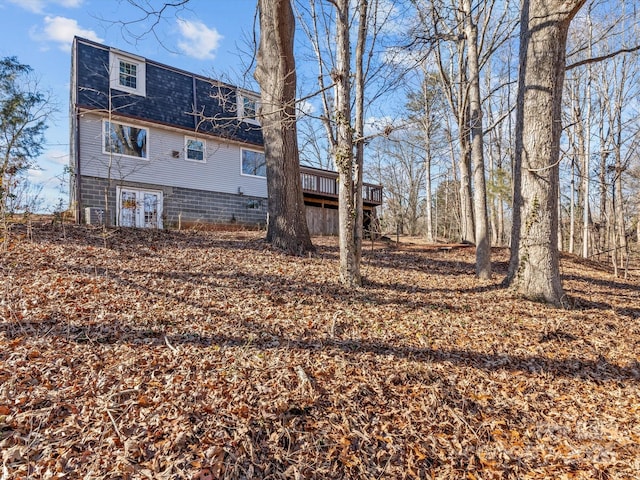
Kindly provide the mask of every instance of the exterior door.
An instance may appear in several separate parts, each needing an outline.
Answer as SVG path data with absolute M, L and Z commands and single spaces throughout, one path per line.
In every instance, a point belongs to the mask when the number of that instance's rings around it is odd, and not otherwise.
M 149 228 L 162 228 L 162 192 L 128 188 L 122 187 L 117 187 L 117 196 L 118 202 L 117 207 L 117 221 L 118 225 L 126 227 Z

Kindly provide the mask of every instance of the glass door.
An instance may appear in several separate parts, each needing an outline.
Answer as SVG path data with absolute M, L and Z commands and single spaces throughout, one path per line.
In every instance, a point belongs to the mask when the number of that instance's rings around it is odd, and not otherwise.
M 117 225 L 125 227 L 150 228 L 162 228 L 162 192 L 120 187 L 117 187 L 117 196 L 118 200 L 117 209 Z

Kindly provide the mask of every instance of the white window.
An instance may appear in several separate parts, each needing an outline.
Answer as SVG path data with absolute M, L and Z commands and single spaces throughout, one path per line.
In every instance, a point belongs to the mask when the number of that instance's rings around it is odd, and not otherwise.
M 115 154 L 137 158 L 148 159 L 147 141 L 148 135 L 148 129 L 114 122 L 105 121 L 103 123 L 103 153 L 108 154 Z
M 119 60 L 119 85 L 125 87 L 133 89 L 137 89 L 137 64 L 127 62 L 123 60 Z
M 241 173 L 244 175 L 248 175 L 262 177 L 266 177 L 266 167 L 265 156 L 263 152 L 251 150 L 242 149 L 242 160 Z
M 258 118 L 257 118 L 259 102 L 256 98 L 240 94 L 239 93 L 238 98 L 238 115 L 241 120 L 250 123 L 255 124 L 259 124 Z
M 129 55 L 122 54 L 111 50 L 110 55 L 110 88 L 142 96 L 146 96 L 146 88 L 145 84 L 146 68 L 144 59 Z
M 186 158 L 189 160 L 201 162 L 205 162 L 205 142 L 204 140 L 191 137 L 185 137 L 185 146 Z

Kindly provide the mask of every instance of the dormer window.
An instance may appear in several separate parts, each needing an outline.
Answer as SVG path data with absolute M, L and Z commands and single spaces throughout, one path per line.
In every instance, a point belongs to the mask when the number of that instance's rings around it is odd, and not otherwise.
M 110 51 L 110 87 L 117 90 L 141 96 L 146 96 L 145 79 L 146 71 L 144 59 L 127 54 L 123 54 L 117 51 Z
M 257 117 L 259 104 L 258 100 L 254 97 L 249 96 L 242 94 L 238 94 L 238 113 L 239 119 L 245 122 L 255 124 L 259 124 L 259 121 Z
M 137 64 L 130 63 L 120 59 L 119 64 L 119 85 L 122 86 L 136 90 L 137 86 Z

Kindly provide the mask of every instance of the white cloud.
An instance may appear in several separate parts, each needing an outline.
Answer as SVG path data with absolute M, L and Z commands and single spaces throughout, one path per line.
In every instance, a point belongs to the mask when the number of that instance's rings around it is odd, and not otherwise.
M 402 47 L 392 47 L 385 49 L 382 56 L 385 63 L 401 67 L 410 68 L 415 68 L 423 61 L 424 53 L 417 50 L 408 50 Z
M 312 115 L 316 110 L 315 106 L 310 102 L 307 100 L 301 100 L 296 103 L 297 111 L 298 115 L 302 116 L 307 115 Z
M 43 155 L 43 159 L 48 162 L 55 165 L 61 165 L 65 166 L 69 164 L 69 150 L 57 150 L 53 149 L 48 151 Z
M 53 17 L 47 15 L 44 19 L 44 26 L 42 32 L 35 35 L 38 40 L 56 42 L 61 50 L 69 50 L 71 45 L 72 40 L 75 35 L 98 42 L 104 41 L 92 30 L 84 29 L 79 26 L 76 20 L 64 17 L 57 16 Z
M 365 137 L 367 136 L 378 135 L 387 130 L 388 129 L 393 127 L 393 119 L 389 116 L 383 116 L 381 117 L 369 117 L 365 119 L 364 124 L 364 133 Z
M 190 21 L 182 19 L 177 19 L 177 23 L 182 39 L 178 42 L 178 46 L 182 52 L 189 56 L 199 59 L 213 59 L 220 42 L 223 37 L 215 28 L 210 29 L 203 23 L 199 21 Z
M 27 169 L 27 176 L 30 181 L 36 182 L 40 182 L 44 180 L 45 180 L 46 174 L 43 169 L 37 168 Z
M 42 14 L 48 5 L 57 5 L 66 8 L 77 8 L 83 4 L 84 0 L 9 0 L 9 2 L 34 13 Z

